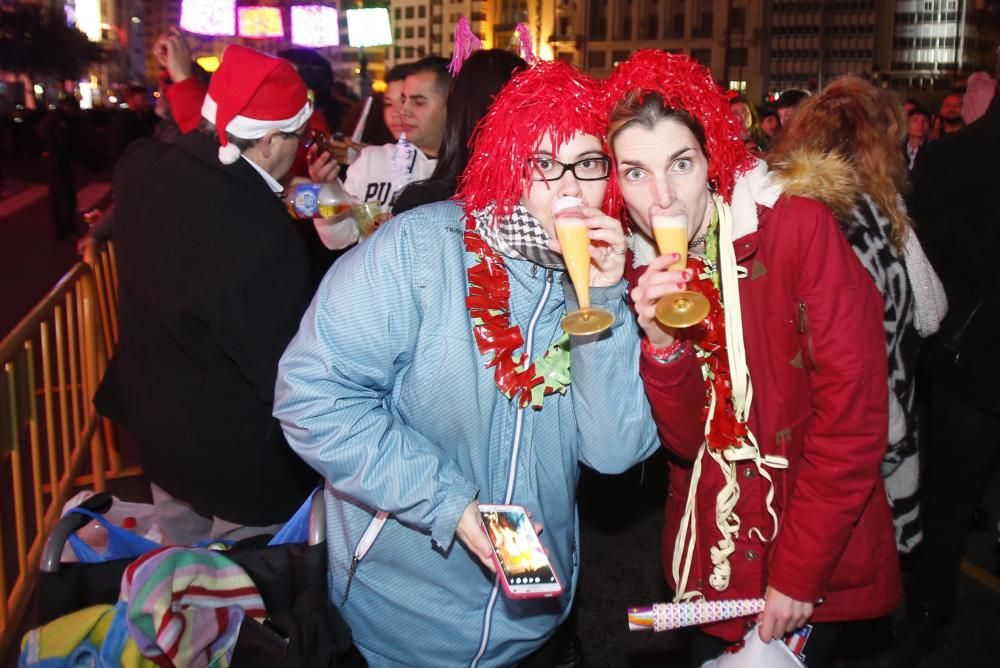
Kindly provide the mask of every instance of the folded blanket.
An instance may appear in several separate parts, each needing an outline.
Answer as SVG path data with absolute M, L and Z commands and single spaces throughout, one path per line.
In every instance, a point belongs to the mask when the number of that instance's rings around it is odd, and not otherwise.
M 229 667 L 244 614 L 262 622 L 265 616 L 264 604 L 255 585 L 243 569 L 225 555 L 210 550 L 168 547 L 149 552 L 129 566 L 122 579 L 121 600 L 127 604 L 126 622 L 129 633 L 143 655 L 162 663 L 166 659 L 176 666 L 195 668 L 225 668 Z

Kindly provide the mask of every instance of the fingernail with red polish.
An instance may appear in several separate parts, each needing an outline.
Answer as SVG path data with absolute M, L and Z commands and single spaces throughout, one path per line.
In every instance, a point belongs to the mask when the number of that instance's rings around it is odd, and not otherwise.
M 683 290 L 687 289 L 686 288 L 686 283 L 682 282 L 681 282 L 677 284 L 678 289 Z

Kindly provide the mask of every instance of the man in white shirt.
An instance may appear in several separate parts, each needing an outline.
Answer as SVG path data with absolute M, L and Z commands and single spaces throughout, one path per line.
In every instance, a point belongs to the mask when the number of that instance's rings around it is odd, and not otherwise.
M 445 127 L 447 98 L 452 78 L 447 69 L 448 61 L 442 57 L 430 56 L 411 64 L 403 85 L 402 125 L 403 135 L 413 148 L 392 144 L 365 148 L 347 171 L 345 189 L 353 196 L 363 201 L 378 200 L 387 212 L 395 198 L 408 183 L 428 178 L 434 170 Z
M 343 188 L 353 197 L 362 202 L 377 201 L 382 205 L 383 214 L 389 214 L 398 194 L 410 183 L 429 178 L 435 169 L 446 122 L 446 105 L 451 82 L 447 59 L 436 56 L 429 56 L 407 66 L 402 93 L 402 109 L 399 116 L 402 132 L 397 143 L 366 147 L 348 168 Z M 335 222 L 319 220 L 315 221 L 317 233 L 328 249 L 335 250 L 347 248 L 359 241 L 359 232 L 352 218 Z

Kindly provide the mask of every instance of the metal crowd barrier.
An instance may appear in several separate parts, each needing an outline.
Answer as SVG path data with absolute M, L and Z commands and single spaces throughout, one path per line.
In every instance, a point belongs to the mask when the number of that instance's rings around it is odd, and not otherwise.
M 99 242 L 91 241 L 85 245 L 83 255 L 84 262 L 90 267 L 93 273 L 99 314 L 100 315 L 103 346 L 99 353 L 102 364 L 106 364 L 117 345 L 119 339 L 118 320 L 118 278 L 114 244 L 113 240 Z M 134 475 L 142 472 L 137 470 L 123 471 L 117 445 L 117 438 L 113 422 L 103 418 L 102 427 L 108 448 L 109 471 L 114 475 Z M 99 215 L 92 212 L 91 217 Z
M 0 666 L 19 640 L 20 625 L 33 590 L 39 557 L 50 532 L 60 518 L 62 506 L 79 486 L 104 492 L 107 479 L 142 474 L 140 467 L 123 469 L 113 424 L 96 413 L 91 399 L 119 339 L 118 318 L 119 283 L 113 242 L 90 242 L 83 247 L 84 264 L 76 264 L 0 344 Z M 97 208 L 83 216 L 90 225 L 105 213 Z
M 96 242 L 87 244 L 84 250 L 84 261 L 91 269 L 94 275 L 95 285 L 101 318 L 103 325 L 104 347 L 105 351 L 113 351 L 117 345 L 119 337 L 118 326 L 118 278 L 114 242 L 110 240 L 105 242 Z
M 100 325 L 113 317 L 102 318 L 99 294 L 92 270 L 83 263 L 75 265 L 0 344 L 0 663 L 17 640 L 19 626 L 32 592 L 37 568 L 45 540 L 60 517 L 62 506 L 80 483 L 101 492 L 106 488 L 105 438 L 102 420 L 91 400 L 103 372 L 110 347 Z M 112 280 L 108 272 L 98 280 Z

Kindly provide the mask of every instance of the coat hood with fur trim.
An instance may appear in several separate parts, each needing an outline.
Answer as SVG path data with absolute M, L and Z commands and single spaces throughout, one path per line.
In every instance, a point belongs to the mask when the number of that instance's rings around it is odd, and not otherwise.
M 846 157 L 838 152 L 824 153 L 808 148 L 797 148 L 788 154 L 784 159 L 770 162 L 771 178 L 774 185 L 783 195 L 807 197 L 821 201 L 831 209 L 839 222 L 843 223 L 853 218 L 852 212 L 861 193 L 859 180 L 855 171 Z

